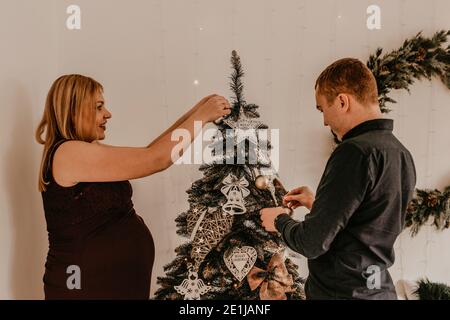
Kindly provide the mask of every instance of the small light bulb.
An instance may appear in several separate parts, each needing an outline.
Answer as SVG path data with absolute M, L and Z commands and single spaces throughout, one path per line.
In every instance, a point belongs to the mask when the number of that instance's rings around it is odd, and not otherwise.
M 198 80 L 194 80 L 194 85 L 197 85 L 195 86 L 199 85 L 199 81 Z

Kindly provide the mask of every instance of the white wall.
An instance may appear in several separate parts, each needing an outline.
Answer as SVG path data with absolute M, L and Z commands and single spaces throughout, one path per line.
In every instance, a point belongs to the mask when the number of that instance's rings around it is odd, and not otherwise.
M 34 133 L 36 125 L 42 115 L 43 104 L 48 86 L 57 72 L 55 62 L 57 58 L 56 43 L 56 35 L 52 1 L 9 1 L 1 0 L 0 5 L 0 125 L 0 144 L 1 148 L 0 167 L 0 299 L 26 299 L 42 297 L 42 273 L 47 245 L 47 236 L 40 195 L 37 191 L 37 174 L 39 166 L 41 148 L 34 141 Z
M 305 184 L 316 188 L 332 146 L 328 128 L 323 128 L 321 116 L 315 109 L 313 86 L 316 77 L 328 64 L 341 57 L 352 56 L 365 60 L 379 45 L 389 50 L 397 48 L 403 39 L 423 30 L 426 36 L 439 29 L 450 29 L 450 2 L 444 0 L 426 1 L 378 1 L 246 0 L 236 1 L 202 0 L 66 1 L 0 0 L 0 98 L 2 114 L 0 118 L 1 141 L 0 176 L 0 299 L 43 299 L 42 280 L 47 244 L 44 215 L 40 195 L 36 190 L 41 147 L 34 142 L 33 134 L 41 116 L 46 94 L 53 80 L 61 74 L 78 73 L 89 75 L 104 83 L 107 105 L 113 114 L 107 133 L 106 144 L 142 146 L 147 144 L 189 107 L 206 95 L 215 92 L 228 96 L 229 57 L 232 49 L 238 50 L 245 68 L 245 94 L 248 102 L 260 104 L 262 119 L 271 127 L 280 129 L 280 174 L 287 188 Z M 413 153 L 417 165 L 419 187 L 441 188 L 450 183 L 450 125 L 450 92 L 437 80 L 414 84 L 411 95 L 398 91 L 393 95 L 399 102 L 388 116 L 395 119 L 395 133 Z M 156 290 L 156 276 L 161 275 L 163 266 L 175 257 L 174 248 L 184 240 L 176 235 L 175 217 L 188 206 L 186 191 L 192 182 L 200 177 L 197 166 L 176 166 L 160 174 L 133 182 L 135 207 L 152 231 L 156 246 L 152 291 Z M 413 240 L 406 230 L 396 243 L 397 261 L 391 270 L 395 281 L 401 278 L 414 280 L 422 276 L 450 284 L 450 231 L 438 233 L 427 227 Z M 369 32 L 366 27 L 366 7 L 374 3 L 380 5 L 382 12 L 382 30 Z M 66 9 L 71 4 L 80 5 L 82 12 L 82 30 L 72 31 L 65 28 Z M 305 260 L 301 257 L 299 264 L 303 275 L 307 275 Z

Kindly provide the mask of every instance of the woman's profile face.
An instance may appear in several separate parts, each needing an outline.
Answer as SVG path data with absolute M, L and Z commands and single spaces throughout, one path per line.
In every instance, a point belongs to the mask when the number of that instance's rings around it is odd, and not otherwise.
M 95 140 L 101 140 L 105 139 L 105 135 L 106 125 L 108 119 L 111 118 L 111 114 L 106 108 L 104 99 L 102 93 L 98 92 L 95 97 L 96 104 L 96 108 L 95 133 L 96 135 Z

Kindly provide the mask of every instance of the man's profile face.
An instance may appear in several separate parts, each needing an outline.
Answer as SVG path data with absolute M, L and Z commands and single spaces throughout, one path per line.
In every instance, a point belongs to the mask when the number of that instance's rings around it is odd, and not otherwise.
M 331 104 L 330 104 L 325 96 L 319 93 L 317 88 L 315 94 L 316 100 L 316 108 L 321 112 L 323 116 L 324 126 L 329 126 L 333 132 L 337 135 L 339 139 L 341 138 L 340 134 L 339 121 L 340 120 L 338 110 L 338 101 L 337 96 Z

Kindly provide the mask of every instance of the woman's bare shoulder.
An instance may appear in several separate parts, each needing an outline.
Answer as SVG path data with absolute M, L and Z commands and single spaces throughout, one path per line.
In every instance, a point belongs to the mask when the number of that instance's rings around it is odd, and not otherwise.
M 83 144 L 86 142 L 74 140 L 69 140 L 63 142 L 58 146 L 54 152 L 52 164 L 52 174 L 54 179 L 57 184 L 63 187 L 71 187 L 77 184 L 78 182 L 66 180 L 63 173 L 63 164 L 67 162 L 67 160 L 71 158 L 74 153 L 83 152 Z

